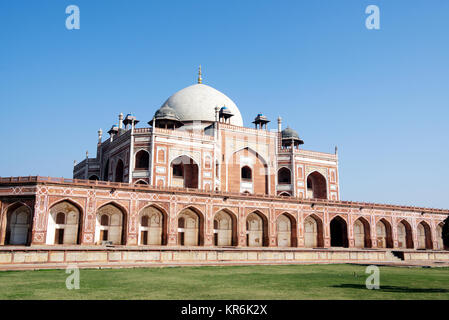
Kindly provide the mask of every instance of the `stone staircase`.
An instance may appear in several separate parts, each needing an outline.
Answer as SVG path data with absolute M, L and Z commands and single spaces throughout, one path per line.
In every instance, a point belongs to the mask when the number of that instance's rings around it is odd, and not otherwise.
M 385 254 L 385 259 L 386 261 L 397 262 L 403 262 L 404 260 L 404 253 L 401 251 L 386 251 Z

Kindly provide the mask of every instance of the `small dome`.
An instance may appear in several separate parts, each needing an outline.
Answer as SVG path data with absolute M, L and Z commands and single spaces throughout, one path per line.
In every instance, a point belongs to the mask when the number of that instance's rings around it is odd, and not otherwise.
M 154 118 L 157 120 L 162 119 L 173 120 L 180 121 L 179 115 L 177 114 L 175 110 L 174 110 L 170 107 L 167 105 L 165 105 L 163 106 L 155 112 Z
M 282 130 L 282 139 L 299 139 L 299 136 L 297 132 L 293 129 L 289 127 L 285 128 L 287 129 Z

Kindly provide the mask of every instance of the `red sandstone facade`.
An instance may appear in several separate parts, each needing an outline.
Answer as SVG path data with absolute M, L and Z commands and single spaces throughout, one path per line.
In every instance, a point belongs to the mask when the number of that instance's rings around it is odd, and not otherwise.
M 201 83 L 182 90 L 171 97 L 155 114 L 148 127 L 136 128 L 138 121 L 133 115 L 119 116 L 119 124 L 109 130 L 110 137 L 102 142 L 102 130 L 99 131 L 96 158 L 87 158 L 74 167 L 73 179 L 33 177 L 0 178 L 0 245 L 75 245 L 86 246 L 110 244 L 118 246 L 143 246 L 268 247 L 327 248 L 332 247 L 443 250 L 442 225 L 449 212 L 445 210 L 340 201 L 337 149 L 333 154 L 299 149 L 303 142 L 295 131 L 289 128 L 282 130 L 280 117 L 277 130 L 267 130 L 268 119 L 260 114 L 254 119 L 255 128 L 244 127 L 238 109 L 228 97 Z
M 119 245 L 139 245 L 139 234 L 144 210 L 150 207 L 161 213 L 162 221 L 159 245 L 180 246 L 180 237 L 179 218 L 187 209 L 197 215 L 199 222 L 195 227 L 198 232 L 198 246 L 216 246 L 214 234 L 227 230 L 231 231 L 231 242 L 226 246 L 267 246 L 274 247 L 280 245 L 280 235 L 288 231 L 290 247 L 309 247 L 305 238 L 311 235 L 317 238 L 314 247 L 331 247 L 334 241 L 342 241 L 335 246 L 356 247 L 357 237 L 354 226 L 360 221 L 364 227 L 363 234 L 363 248 L 398 248 L 442 250 L 441 231 L 442 224 L 449 211 L 423 208 L 394 206 L 352 202 L 271 196 L 255 196 L 232 193 L 198 191 L 170 188 L 157 188 L 145 185 L 138 186 L 124 183 L 37 177 L 24 177 L 22 178 L 0 178 L 1 219 L 0 240 L 2 245 L 11 243 L 11 216 L 22 207 L 28 216 L 27 235 L 25 245 L 39 245 L 48 244 L 50 214 L 53 208 L 63 203 L 74 207 L 79 216 L 75 244 L 84 245 L 94 245 L 98 212 L 107 205 L 111 205 L 118 209 L 123 218 L 120 228 L 123 233 Z M 262 242 L 248 242 L 248 219 L 253 213 L 262 220 L 261 226 Z M 217 229 L 215 219 L 222 211 L 231 217 L 229 229 Z M 306 230 L 306 224 L 311 218 L 316 224 L 316 233 Z M 284 216 L 288 219 L 290 228 L 280 229 L 280 222 Z M 398 230 L 401 225 L 405 226 L 405 240 L 400 238 Z M 338 221 L 337 228 L 341 228 L 341 233 L 333 231 L 333 221 Z M 419 230 L 422 226 L 423 235 Z M 285 242 L 280 246 L 286 246 Z

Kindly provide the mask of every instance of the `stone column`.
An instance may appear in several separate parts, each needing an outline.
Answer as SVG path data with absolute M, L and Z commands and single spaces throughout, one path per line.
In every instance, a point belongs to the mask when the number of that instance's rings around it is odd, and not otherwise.
M 37 186 L 36 196 L 34 206 L 34 210 L 32 230 L 32 234 L 31 245 L 45 245 L 46 241 L 47 226 L 48 212 L 48 196 L 47 191 L 42 190 L 45 189 L 41 186 Z
M 238 235 L 238 242 L 237 246 L 239 247 L 243 247 L 247 246 L 247 242 L 246 237 L 247 239 L 246 232 L 247 232 L 246 227 L 246 219 L 244 207 L 242 207 L 242 203 L 239 203 L 238 210 L 238 217 L 237 221 L 238 225 L 237 231 Z
M 270 204 L 268 215 L 268 228 L 269 242 L 268 246 L 271 247 L 276 247 L 277 245 L 277 239 L 276 220 L 276 214 L 272 204 Z
M 297 243 L 296 247 L 304 247 L 304 239 L 303 220 L 302 213 L 298 210 L 296 214 L 296 224 L 297 222 L 296 233 Z
M 177 234 L 178 234 L 177 230 L 178 228 L 176 215 L 177 209 L 177 199 L 176 195 L 172 195 L 170 200 L 168 214 L 168 222 L 167 220 L 168 225 L 167 246 L 176 246 L 177 244 Z
M 324 244 L 323 244 L 325 248 L 329 248 L 331 247 L 330 230 L 329 215 L 327 209 L 324 209 L 323 220 L 323 238 Z
M 371 211 L 370 217 L 370 221 L 371 235 L 372 248 L 377 248 L 377 234 L 376 225 L 376 221 L 375 217 Z
M 205 208 L 205 219 L 204 242 L 204 246 L 212 246 L 214 245 L 213 241 L 214 237 L 213 218 L 213 209 L 212 204 L 208 203 Z
M 4 208 L 5 204 L 0 199 L 0 245 L 4 245 L 5 243 L 6 228 L 7 212 Z
M 89 191 L 88 196 L 85 203 L 84 216 L 82 228 L 81 233 L 81 245 L 94 245 L 95 238 L 96 216 L 96 209 L 95 211 L 96 201 L 94 191 Z
M 128 214 L 128 218 L 127 220 L 128 224 L 126 241 L 126 245 L 137 245 L 138 243 L 138 224 L 137 199 L 136 201 L 137 195 L 132 193 L 131 197 Z

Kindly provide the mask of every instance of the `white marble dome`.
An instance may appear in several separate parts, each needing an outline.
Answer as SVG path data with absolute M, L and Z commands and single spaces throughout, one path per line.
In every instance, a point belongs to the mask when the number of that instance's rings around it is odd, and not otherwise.
M 182 122 L 195 121 L 215 121 L 215 107 L 221 108 L 225 106 L 235 115 L 230 118 L 230 124 L 238 126 L 243 126 L 242 117 L 239 110 L 233 101 L 223 93 L 207 85 L 201 84 L 195 84 L 178 91 L 166 100 L 166 101 L 161 107 L 168 106 L 176 112 Z

